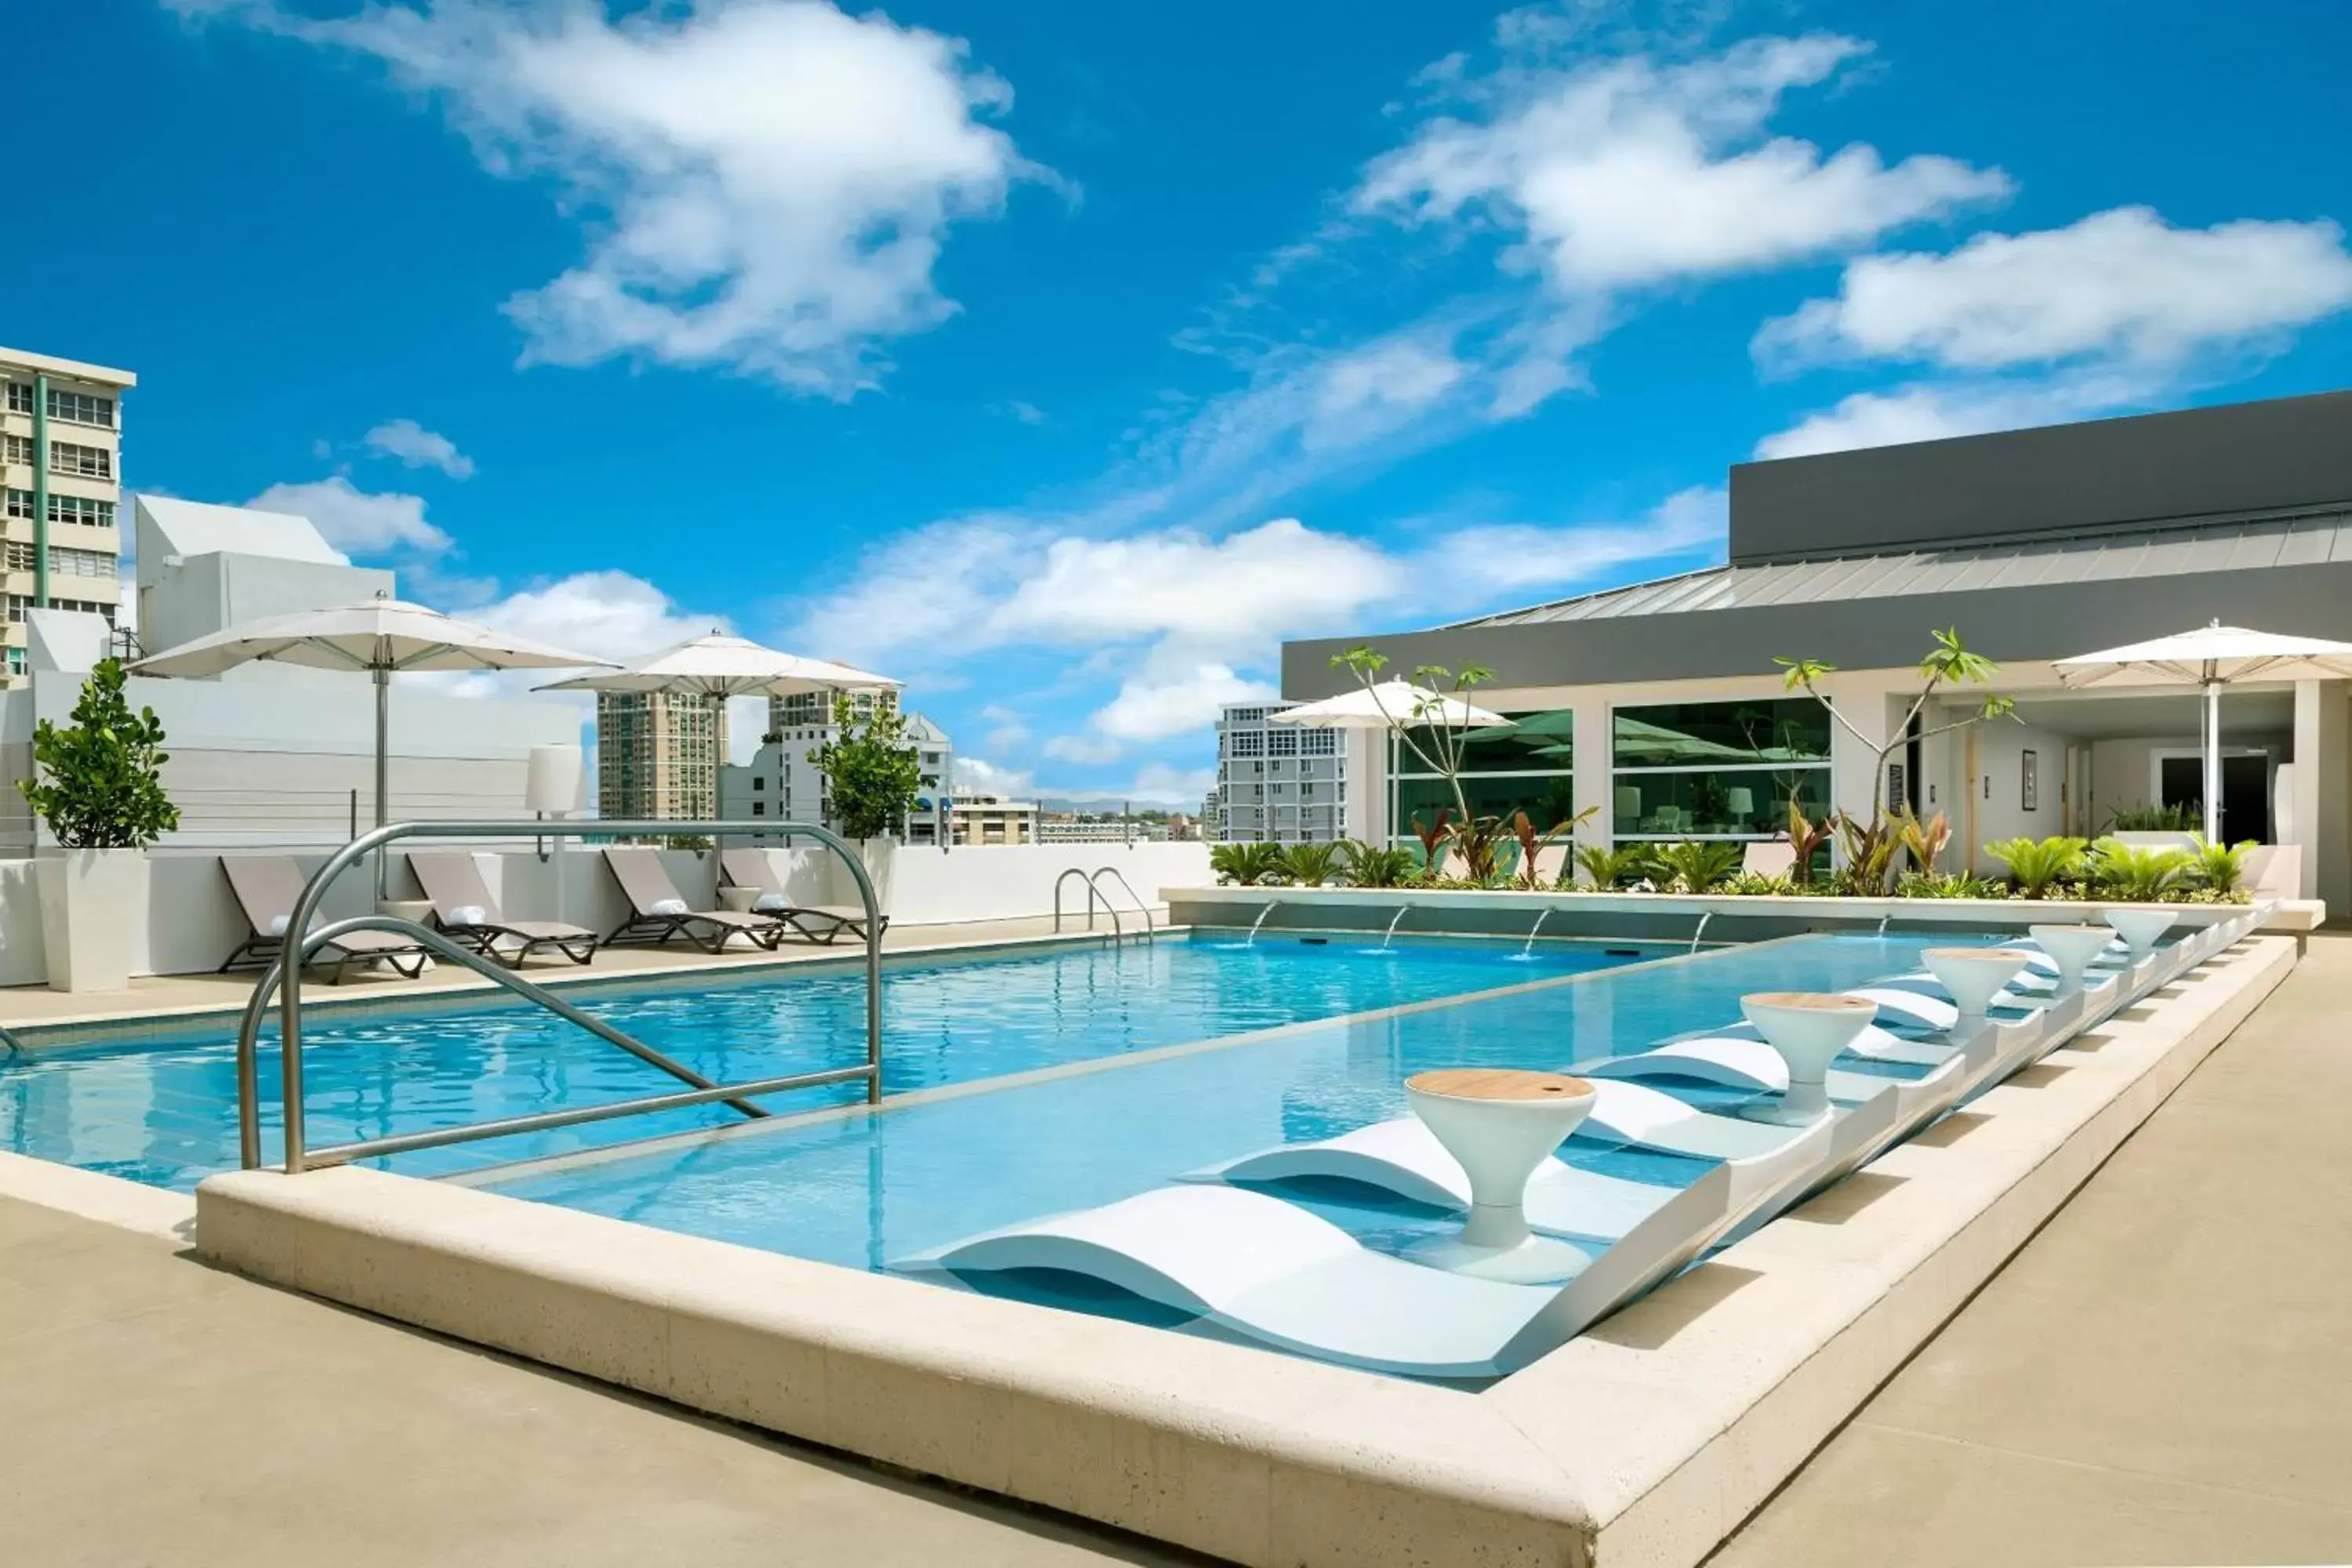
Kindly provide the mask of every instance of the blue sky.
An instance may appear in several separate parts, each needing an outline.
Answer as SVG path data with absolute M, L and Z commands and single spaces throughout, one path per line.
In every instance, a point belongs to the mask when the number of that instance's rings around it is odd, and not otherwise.
M 0 340 L 138 370 L 123 468 L 132 488 L 305 510 L 356 557 L 397 567 L 410 595 L 608 655 L 640 651 L 711 625 L 889 672 L 950 729 L 977 783 L 1186 800 L 1205 784 L 1215 705 L 1267 690 L 1281 637 L 1428 625 L 1718 559 L 1725 467 L 1746 458 L 2352 385 L 2350 10 L 2333 0 L 1641 5 L 914 4 L 852 14 L 798 0 L 85 0 L 11 16 L 15 122 L 63 155 L 18 192 L 14 242 L 0 249 Z

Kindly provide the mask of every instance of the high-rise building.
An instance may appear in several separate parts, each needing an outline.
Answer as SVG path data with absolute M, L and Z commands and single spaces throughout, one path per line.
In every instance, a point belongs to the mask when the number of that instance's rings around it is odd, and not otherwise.
M 1204 830 L 1215 841 L 1323 842 L 1346 837 L 1346 757 L 1339 730 L 1270 721 L 1270 716 L 1297 703 L 1224 707 L 1218 723 L 1218 782 L 1204 810 Z
M 771 816 L 835 827 L 824 776 L 813 759 L 820 748 L 841 738 L 843 731 L 835 721 L 835 691 L 821 691 L 770 699 L 768 738 L 748 764 L 723 768 L 719 794 L 721 815 L 731 821 L 751 816 Z M 937 843 L 940 814 L 939 802 L 950 786 L 953 745 L 940 727 L 919 711 L 907 714 L 906 743 L 916 749 L 920 795 L 904 830 L 908 843 Z M 887 689 L 848 693 L 858 718 L 898 711 L 898 692 Z
M 137 384 L 132 373 L 0 347 L 0 511 L 5 535 L 6 624 L 0 633 L 0 657 L 6 684 L 20 680 L 26 668 L 26 615 L 38 607 L 95 612 L 113 625 L 120 608 L 121 395 Z
M 718 816 L 717 768 L 728 750 L 725 700 L 694 693 L 598 693 L 597 732 L 600 816 L 614 819 L 680 820 Z

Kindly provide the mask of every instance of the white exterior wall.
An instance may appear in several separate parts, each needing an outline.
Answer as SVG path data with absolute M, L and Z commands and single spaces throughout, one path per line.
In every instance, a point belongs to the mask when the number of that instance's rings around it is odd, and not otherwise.
M 2332 910 L 2352 909 L 2352 711 L 2347 709 L 2351 682 L 2305 680 L 2295 685 L 2294 767 L 2289 808 L 2294 837 L 2304 845 L 2300 891 L 2302 897 L 2328 900 Z

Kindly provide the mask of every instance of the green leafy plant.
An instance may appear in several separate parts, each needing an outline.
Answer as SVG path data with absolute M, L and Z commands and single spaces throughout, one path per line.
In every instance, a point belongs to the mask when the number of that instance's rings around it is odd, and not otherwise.
M 1340 855 L 1339 845 L 1330 842 L 1311 842 L 1290 845 L 1281 849 L 1282 871 L 1289 881 L 1300 887 L 1318 887 L 1334 876 L 1339 864 Z
M 1656 868 L 1650 844 L 1635 843 L 1618 847 L 1598 845 L 1579 846 L 1571 852 L 1574 864 L 1583 869 L 1596 890 L 1613 890 L 1652 875 Z
M 1404 848 L 1373 845 L 1359 839 L 1341 840 L 1339 848 L 1344 878 L 1354 887 L 1381 889 L 1402 886 L 1414 879 L 1422 866 L 1412 853 Z
M 161 784 L 164 729 L 150 707 L 132 713 L 125 696 L 125 674 L 119 658 L 100 659 L 82 687 L 68 728 L 40 720 L 33 736 L 34 777 L 17 781 L 21 794 L 64 848 L 143 848 L 179 826 L 180 815 Z
M 2190 877 L 2196 859 L 2189 850 L 2175 847 L 2131 845 L 2112 837 L 2100 838 L 2089 851 L 2089 866 L 2095 889 L 2100 896 L 2133 902 L 2159 902 Z
M 1706 893 L 1728 879 L 1738 867 L 1743 855 L 1739 845 L 1719 841 L 1688 840 L 1657 847 L 1653 853 L 1656 867 L 1666 875 L 1672 889 L 1692 894 Z
M 1916 814 L 1906 808 L 1899 817 L 1899 837 L 1902 847 L 1911 856 L 1916 871 L 1932 874 L 1951 837 L 1951 826 L 1946 814 L 1939 812 L 1923 823 Z
M 2011 882 L 2020 896 L 2033 900 L 2046 898 L 2053 885 L 2080 875 L 2084 868 L 2086 840 L 2063 836 L 2037 839 L 2021 837 L 1987 843 L 1985 852 L 2008 866 Z
M 1392 735 L 1431 772 L 1444 779 L 1453 795 L 1457 821 L 1467 823 L 1473 817 L 1461 780 L 1464 748 L 1470 726 L 1454 721 L 1466 718 L 1472 691 L 1495 679 L 1492 668 L 1474 663 L 1457 670 L 1436 665 L 1423 665 L 1412 670 L 1410 685 L 1415 694 L 1395 712 L 1381 710 Z M 1331 667 L 1348 670 L 1368 692 L 1375 691 L 1389 663 L 1388 657 L 1367 646 L 1360 646 L 1332 657 Z
M 1774 876 L 1741 870 L 1717 889 L 1721 892 L 1739 896 L 1797 896 L 1804 890 L 1790 877 Z
M 1789 803 L 1789 819 L 1788 837 L 1793 855 L 1792 878 L 1799 885 L 1810 885 L 1812 879 L 1813 864 L 1821 849 L 1831 841 L 1834 831 L 1833 822 L 1827 817 L 1817 823 L 1807 818 L 1793 795 Z
M 2203 842 L 2193 851 L 2192 878 L 2200 886 L 2224 896 L 2236 892 L 2243 877 L 2245 858 L 2259 846 L 2256 840 L 2245 840 L 2230 846 Z
M 1270 843 L 1223 843 L 1212 847 L 1210 858 L 1212 870 L 1220 881 L 1256 887 L 1280 876 L 1284 868 L 1282 847 Z
M 2108 833 L 2135 832 L 2196 832 L 2202 826 L 2200 809 L 2188 805 L 2155 805 L 2140 803 L 2133 805 L 2115 808 L 2108 826 Z
M 2009 890 L 2007 885 L 1997 879 L 1954 873 L 1912 871 L 1899 879 L 1895 890 L 1896 897 L 1914 899 L 1995 899 L 2006 897 Z
M 1528 814 L 1523 810 L 1514 814 L 1510 826 L 1519 850 L 1518 874 L 1520 886 L 1528 890 L 1536 890 L 1541 886 L 1539 856 L 1577 825 L 1591 816 L 1597 808 L 1590 808 L 1568 820 L 1559 822 L 1547 832 L 1538 833 Z
M 1908 743 L 2014 714 L 2014 699 L 1995 692 L 1985 693 L 1973 712 L 1945 722 L 1916 729 L 1922 715 L 1939 692 L 1958 686 L 1988 686 L 1998 674 L 1998 665 L 1965 647 L 1955 627 L 1932 633 L 1933 645 L 1917 668 L 1922 685 L 1901 719 L 1880 736 L 1866 731 L 1820 687 L 1837 668 L 1822 660 L 1775 658 L 1784 671 L 1784 689 L 1811 696 L 1835 722 L 1874 755 L 1870 816 L 1864 820 L 1842 811 L 1832 816 L 1845 860 L 1838 878 L 1842 890 L 1864 896 L 1884 893 L 1895 868 L 1896 852 L 1904 847 L 1902 825 L 1888 816 L 1885 796 L 1892 755 Z
M 862 713 L 848 693 L 835 694 L 835 722 L 840 735 L 812 752 L 811 761 L 827 781 L 831 810 L 837 832 L 853 840 L 883 837 L 899 829 L 919 797 L 921 784 L 918 749 L 907 741 L 908 721 L 902 714 L 879 703 L 868 704 Z

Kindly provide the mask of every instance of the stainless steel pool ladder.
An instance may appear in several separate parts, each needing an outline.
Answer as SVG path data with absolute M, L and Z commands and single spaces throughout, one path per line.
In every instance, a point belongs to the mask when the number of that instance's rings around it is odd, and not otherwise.
M 1107 892 L 1100 887 L 1098 879 L 1106 876 L 1114 877 L 1145 919 L 1144 939 L 1156 940 L 1156 927 L 1150 910 L 1116 867 L 1105 866 L 1090 873 L 1076 866 L 1066 868 L 1055 879 L 1054 900 L 1054 931 L 1058 935 L 1064 927 L 1063 889 L 1071 878 L 1079 878 L 1087 888 L 1087 930 L 1094 930 L 1097 902 L 1113 921 L 1112 945 L 1118 945 L 1124 942 L 1124 926 L 1118 909 L 1111 902 Z
M 391 823 L 353 839 L 331 856 L 299 895 L 285 929 L 305 934 L 268 967 L 247 1002 L 238 1032 L 236 1058 L 241 1165 L 257 1169 L 261 1163 L 257 1059 L 257 1033 L 274 992 L 279 998 L 286 1170 L 288 1173 L 422 1149 L 717 1102 L 755 1118 L 770 1115 L 753 1097 L 863 1079 L 868 1103 L 879 1102 L 881 1095 L 880 910 L 869 873 L 847 842 L 820 826 L 773 821 L 583 821 Z M 311 929 L 310 922 L 328 888 L 341 872 L 381 847 L 403 838 L 651 837 L 743 836 L 782 832 L 805 834 L 830 847 L 850 868 L 866 917 L 866 1058 L 863 1065 L 719 1085 L 439 931 L 397 917 L 364 913 Z M 341 936 L 361 930 L 388 931 L 479 974 L 595 1035 L 689 1086 L 682 1091 L 310 1149 L 304 1139 L 301 975 L 310 955 Z

